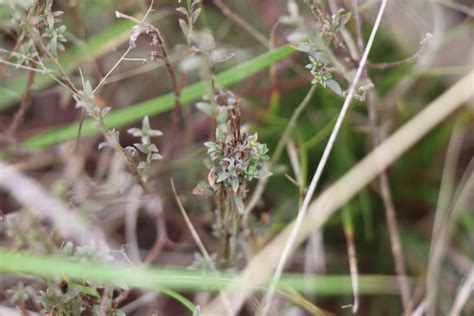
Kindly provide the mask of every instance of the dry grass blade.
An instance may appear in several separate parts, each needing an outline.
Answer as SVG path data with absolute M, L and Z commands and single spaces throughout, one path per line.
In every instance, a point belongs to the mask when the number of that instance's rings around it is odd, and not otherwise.
M 455 111 L 461 108 L 463 104 L 474 97 L 472 87 L 474 80 L 474 70 L 430 104 L 363 159 L 340 179 L 320 195 L 310 206 L 296 237 L 295 242 L 291 250 L 293 250 L 305 240 L 313 230 L 318 229 L 334 213 L 345 203 L 353 197 L 382 171 L 388 167 L 417 142 L 421 140 L 426 134 Z M 242 281 L 252 287 L 265 281 L 271 274 L 272 269 L 276 264 L 275 259 L 281 255 L 281 249 L 286 243 L 294 224 L 289 225 L 260 252 L 247 266 L 241 274 Z M 233 311 L 238 311 L 252 292 L 247 290 L 228 288 L 227 293 L 231 299 Z M 215 300 L 204 309 L 203 313 L 207 315 L 218 315 L 223 311 L 219 300 Z
M 353 304 L 348 306 L 352 307 L 352 313 L 355 314 L 358 312 L 359 304 L 359 284 L 357 260 L 356 249 L 353 230 L 352 225 L 352 220 L 350 217 L 349 209 L 347 209 L 342 211 L 347 213 L 342 216 L 350 218 L 343 221 L 347 222 L 344 225 L 344 232 L 346 240 L 346 245 L 348 257 L 351 279 L 353 294 Z
M 185 221 L 187 226 L 190 231 L 192 236 L 204 258 L 210 263 L 208 264 L 212 264 L 213 261 L 201 240 L 199 236 L 185 210 L 177 194 L 173 179 L 170 179 L 171 186 L 173 194 L 177 203 L 181 213 Z
M 426 293 L 425 298 L 422 303 L 418 306 L 417 311 L 413 314 L 418 314 L 423 310 L 430 308 L 433 299 L 436 295 L 437 284 L 440 261 L 439 255 L 440 257 L 439 249 L 441 248 L 435 246 L 440 240 L 438 235 L 446 223 L 447 212 L 452 198 L 454 185 L 456 167 L 462 145 L 462 133 L 456 132 L 451 137 L 447 151 L 445 164 L 444 166 L 440 190 L 438 197 L 438 201 L 433 224 L 430 256 L 428 264 L 428 268 L 426 286 Z
M 451 316 L 455 316 L 460 315 L 463 308 L 467 302 L 473 291 L 474 293 L 474 265 L 473 267 L 463 283 L 459 288 L 459 290 L 452 308 L 449 314 Z
M 37 216 L 51 222 L 62 236 L 66 239 L 73 239 L 78 245 L 85 244 L 95 243 L 99 249 L 108 253 L 108 247 L 102 233 L 96 229 L 89 226 L 84 219 L 80 217 L 61 202 L 44 190 L 37 182 L 18 171 L 14 166 L 5 164 L 0 162 L 0 187 L 7 192 L 30 211 Z
M 425 298 L 419 305 L 413 315 L 435 314 L 436 309 L 436 305 L 432 303 L 436 301 L 439 286 L 439 282 L 435 282 L 441 278 L 442 261 L 447 252 L 455 224 L 457 223 L 462 211 L 468 204 L 474 190 L 474 160 L 472 160 L 468 166 L 461 181 L 459 193 L 456 196 L 453 203 L 448 207 L 437 212 L 433 231 L 437 233 L 432 238 L 432 245 L 427 275 L 427 289 Z

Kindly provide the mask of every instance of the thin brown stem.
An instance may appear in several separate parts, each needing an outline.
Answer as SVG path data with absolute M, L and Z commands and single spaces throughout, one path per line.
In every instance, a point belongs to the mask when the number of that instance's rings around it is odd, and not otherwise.
M 363 36 L 362 33 L 362 25 L 359 11 L 358 6 L 357 0 L 351 0 L 351 3 L 352 13 L 354 17 L 356 33 L 356 42 L 360 53 L 364 50 Z
M 31 70 L 28 75 L 28 79 L 25 91 L 20 106 L 13 119 L 7 131 L 8 136 L 14 139 L 16 134 L 17 130 L 24 120 L 27 111 L 31 104 L 32 94 L 32 87 L 36 73 L 36 72 Z
M 390 236 L 392 253 L 395 263 L 395 268 L 400 289 L 403 307 L 405 315 L 410 315 L 412 310 L 412 303 L 410 297 L 410 292 L 411 292 L 406 272 L 403 251 L 401 246 L 400 237 L 397 224 L 396 213 L 391 192 L 390 189 L 388 175 L 386 170 L 383 170 L 379 176 L 379 185 L 386 215 L 387 224 Z M 377 148 L 383 140 L 378 128 L 376 108 L 375 107 L 375 97 L 373 93 L 369 93 L 367 104 L 368 108 L 374 148 Z
M 172 82 L 173 90 L 175 97 L 174 109 L 172 116 L 172 134 L 174 134 L 176 130 L 177 126 L 179 122 L 180 108 L 180 101 L 181 89 L 177 79 L 176 73 L 174 65 L 170 61 L 168 52 L 163 38 L 161 34 L 157 28 L 153 27 L 156 32 L 159 45 L 161 49 L 162 54 L 162 58 L 165 64 L 168 74 L 170 77 Z
M 153 191 L 152 189 L 144 179 L 137 168 L 134 161 L 126 153 L 124 149 L 120 144 L 110 132 L 105 125 L 102 119 L 95 119 L 97 124 L 98 128 L 105 138 L 115 151 L 121 157 L 136 180 L 137 184 L 141 186 L 145 193 L 152 193 Z
M 156 232 L 157 238 L 156 236 L 155 242 L 152 248 L 144 261 L 145 265 L 148 265 L 154 262 L 161 252 L 161 251 L 166 244 L 168 239 L 167 237 L 167 233 L 165 219 L 162 208 L 158 207 L 156 214 L 155 227 L 156 225 Z
M 42 37 L 38 33 L 33 31 L 31 23 L 30 18 L 33 13 L 33 10 L 30 10 L 27 17 L 23 20 L 24 26 L 24 31 L 32 40 L 33 44 L 32 46 L 36 53 L 38 58 L 44 69 L 47 69 L 42 61 L 40 56 L 39 51 L 49 58 L 50 60 L 55 66 L 60 75 L 61 79 L 62 80 L 56 79 L 51 73 L 50 76 L 64 86 L 74 94 L 78 94 L 78 91 L 66 72 L 64 70 L 57 58 L 57 57 L 52 54 L 47 47 Z M 40 49 L 38 50 L 36 46 L 37 43 Z
M 267 38 L 254 28 L 250 24 L 235 13 L 221 0 L 213 0 L 213 3 L 221 10 L 223 14 L 254 37 L 256 39 L 264 46 L 269 49 L 269 43 Z
M 354 302 L 352 307 L 352 311 L 355 315 L 357 313 L 359 306 L 359 288 L 357 259 L 356 250 L 353 231 L 345 227 L 344 228 L 344 232 L 346 240 L 346 245 L 348 256 L 349 265 L 353 290 Z
M 10 55 L 16 54 L 15 53 L 21 45 L 23 40 L 24 35 L 23 34 L 19 36 L 16 42 L 14 47 L 12 49 L 10 53 Z M 8 66 L 0 65 L 0 76 L 4 73 L 7 67 Z
M 66 73 L 56 57 L 52 55 L 46 46 L 44 42 L 42 37 L 38 36 L 32 31 L 30 26 L 29 21 L 25 21 L 25 28 L 28 34 L 33 40 L 33 45 L 36 49 L 36 43 L 39 44 L 40 52 L 46 55 L 51 61 L 55 66 L 59 72 L 62 80 L 67 86 L 74 94 L 78 94 L 78 91 L 74 84 Z M 39 59 L 39 53 L 38 56 Z
M 107 312 L 109 308 L 110 301 L 109 292 L 109 287 L 107 286 L 105 286 L 103 290 L 103 294 L 102 299 L 100 304 L 99 315 L 102 316 L 107 316 Z
M 165 218 L 162 207 L 161 201 L 157 200 L 149 201 L 149 206 L 154 208 L 156 219 L 155 218 L 156 234 L 156 238 L 154 244 L 151 249 L 141 266 L 146 267 L 155 261 L 168 241 L 168 237 L 167 232 Z M 122 304 L 128 297 L 132 289 L 127 289 L 121 293 L 118 297 L 114 299 L 112 306 L 116 308 Z
M 413 55 L 405 59 L 399 61 L 382 63 L 368 63 L 368 67 L 372 69 L 380 70 L 384 70 L 392 68 L 394 68 L 402 66 L 416 62 L 420 57 L 422 50 L 423 52 L 423 47 Z
M 159 51 L 152 49 L 151 55 L 151 59 L 156 60 L 162 59 L 168 74 L 172 82 L 173 91 L 175 96 L 174 109 L 172 114 L 171 133 L 172 138 L 179 122 L 181 104 L 180 106 L 181 87 L 178 82 L 175 68 L 170 59 L 168 51 L 163 37 L 158 28 L 148 23 L 144 22 L 145 18 L 140 21 L 132 17 L 117 11 L 116 16 L 120 18 L 124 18 L 132 21 L 136 23 L 142 28 L 133 32 L 137 32 L 136 37 L 142 33 L 145 33 L 151 37 L 151 41 L 150 46 L 159 48 Z M 152 2 L 149 9 L 145 17 L 151 12 L 153 1 Z M 127 52 L 135 47 L 134 46 L 130 46 Z M 165 152 L 165 153 L 169 151 L 169 147 Z

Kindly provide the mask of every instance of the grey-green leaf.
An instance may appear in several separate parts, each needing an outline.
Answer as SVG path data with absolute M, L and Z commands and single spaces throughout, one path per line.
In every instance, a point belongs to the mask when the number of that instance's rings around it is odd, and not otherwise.
M 342 90 L 339 84 L 335 80 L 331 79 L 325 81 L 325 85 L 335 93 L 340 96 L 342 96 Z
M 236 177 L 232 177 L 231 181 L 231 185 L 234 192 L 235 194 L 238 190 L 239 186 L 239 179 Z
M 257 178 L 262 179 L 262 178 L 266 178 L 272 175 L 273 173 L 266 170 L 259 170 L 257 173 Z
M 206 102 L 197 102 L 196 105 L 197 108 L 201 111 L 212 117 L 214 116 L 214 107 L 210 104 Z
M 243 215 L 244 214 L 245 208 L 244 204 L 242 200 L 239 196 L 235 196 L 234 195 L 233 200 L 237 209 L 239 213 L 239 214 Z
M 315 48 L 313 44 L 308 42 L 298 42 L 300 43 L 295 43 L 291 45 L 294 49 L 299 51 L 308 53 L 316 51 L 315 50 Z
M 147 153 L 148 151 L 148 149 L 146 145 L 138 143 L 135 143 L 134 145 L 139 151 L 143 153 Z
M 199 8 L 195 10 L 192 15 L 192 22 L 193 24 L 196 23 L 197 20 L 200 14 L 201 10 L 201 8 Z
M 216 183 L 219 183 L 225 181 L 230 175 L 231 174 L 227 172 L 223 172 L 221 173 L 220 173 L 216 181 Z
M 183 7 L 179 7 L 175 9 L 177 11 L 187 16 L 187 10 Z

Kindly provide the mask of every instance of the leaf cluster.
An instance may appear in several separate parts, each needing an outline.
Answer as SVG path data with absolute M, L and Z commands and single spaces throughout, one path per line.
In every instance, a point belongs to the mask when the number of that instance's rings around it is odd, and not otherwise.
M 209 141 L 204 144 L 207 148 L 207 153 L 210 159 L 208 182 L 206 185 L 201 184 L 199 188 L 208 190 L 195 191 L 195 193 L 201 193 L 209 195 L 216 194 L 221 191 L 225 191 L 232 197 L 236 207 L 241 215 L 244 210 L 243 198 L 246 196 L 245 188 L 247 183 L 255 179 L 259 179 L 267 177 L 272 174 L 263 169 L 263 162 L 269 159 L 267 145 L 259 142 L 257 134 L 248 135 L 247 131 L 240 127 L 240 112 L 238 106 L 238 101 L 231 91 L 216 97 L 216 101 L 221 102 L 223 101 L 218 99 L 225 99 L 225 105 L 218 106 L 219 111 L 206 113 L 213 113 L 218 115 L 216 119 L 226 118 L 227 124 L 220 123 L 216 129 L 216 141 Z M 225 116 L 221 113 L 225 111 Z
M 164 134 L 159 130 L 151 129 L 148 116 L 145 116 L 142 121 L 142 128 L 132 128 L 127 130 L 128 133 L 136 137 L 140 137 L 142 143 L 135 143 L 134 145 L 137 150 L 146 156 L 145 160 L 139 162 L 137 166 L 138 170 L 142 173 L 142 177 L 143 175 L 146 179 L 147 172 L 152 162 L 153 161 L 162 159 L 162 157 L 159 153 L 157 146 L 150 141 L 152 137 L 162 136 Z M 131 155 L 135 157 L 135 153 L 130 147 L 126 147 L 127 150 L 133 152 Z

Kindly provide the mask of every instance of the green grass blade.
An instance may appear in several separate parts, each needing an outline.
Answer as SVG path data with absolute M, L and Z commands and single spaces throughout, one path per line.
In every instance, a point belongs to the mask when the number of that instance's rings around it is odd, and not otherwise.
M 193 313 L 197 306 L 185 297 L 178 293 L 174 291 L 167 289 L 162 289 L 161 292 L 162 293 L 178 301 L 188 308 Z
M 127 284 L 128 286 L 157 291 L 167 291 L 166 295 L 172 295 L 172 291 L 208 291 L 212 292 L 230 285 L 236 285 L 247 286 L 235 278 L 235 274 L 227 274 L 223 272 L 214 272 L 204 273 L 203 271 L 191 270 L 185 268 L 157 267 L 147 269 L 132 267 L 127 267 L 112 263 L 79 262 L 67 257 L 53 256 L 43 256 L 21 252 L 11 253 L 4 248 L 0 248 L 0 273 L 14 273 L 29 274 L 48 279 L 67 276 L 72 279 L 85 280 L 115 284 Z M 299 291 L 306 289 L 311 293 L 322 296 L 327 295 L 347 295 L 351 293 L 350 275 L 337 275 L 308 277 L 302 274 L 285 274 L 280 281 L 282 288 L 291 287 Z M 360 275 L 360 294 L 385 295 L 399 295 L 395 277 L 376 275 Z M 183 304 L 192 307 L 189 303 L 182 300 Z
M 116 23 L 113 26 L 101 33 L 91 37 L 83 46 L 73 48 L 67 52 L 60 54 L 59 59 L 62 66 L 66 72 L 69 72 L 79 65 L 90 62 L 126 41 L 129 37 L 130 31 L 134 24 L 133 22 L 124 20 Z M 7 85 L 0 88 L 0 93 L 2 96 L 0 99 L 0 110 L 4 110 L 11 106 L 20 99 L 27 83 L 27 75 L 25 73 L 12 80 L 8 81 Z M 38 74 L 35 79 L 33 90 L 39 90 L 54 82 L 48 74 Z
M 105 119 L 106 125 L 110 128 L 117 128 L 133 122 L 141 120 L 146 115 L 155 115 L 171 109 L 174 105 L 174 93 L 169 93 L 162 96 L 145 101 L 126 108 L 110 112 Z M 226 87 L 235 84 L 244 79 L 266 68 L 290 55 L 294 51 L 288 44 L 269 52 L 265 53 L 239 65 L 220 73 L 216 78 L 219 84 Z M 52 130 L 31 138 L 23 142 L 24 147 L 31 150 L 43 148 L 61 141 L 70 140 L 75 138 L 77 134 L 79 123 L 74 123 L 67 126 Z M 183 89 L 180 100 L 183 105 L 198 99 L 206 92 L 206 87 L 205 82 L 201 81 Z M 85 120 L 82 130 L 82 135 L 86 136 L 95 134 L 99 131 L 92 124 L 92 120 Z

